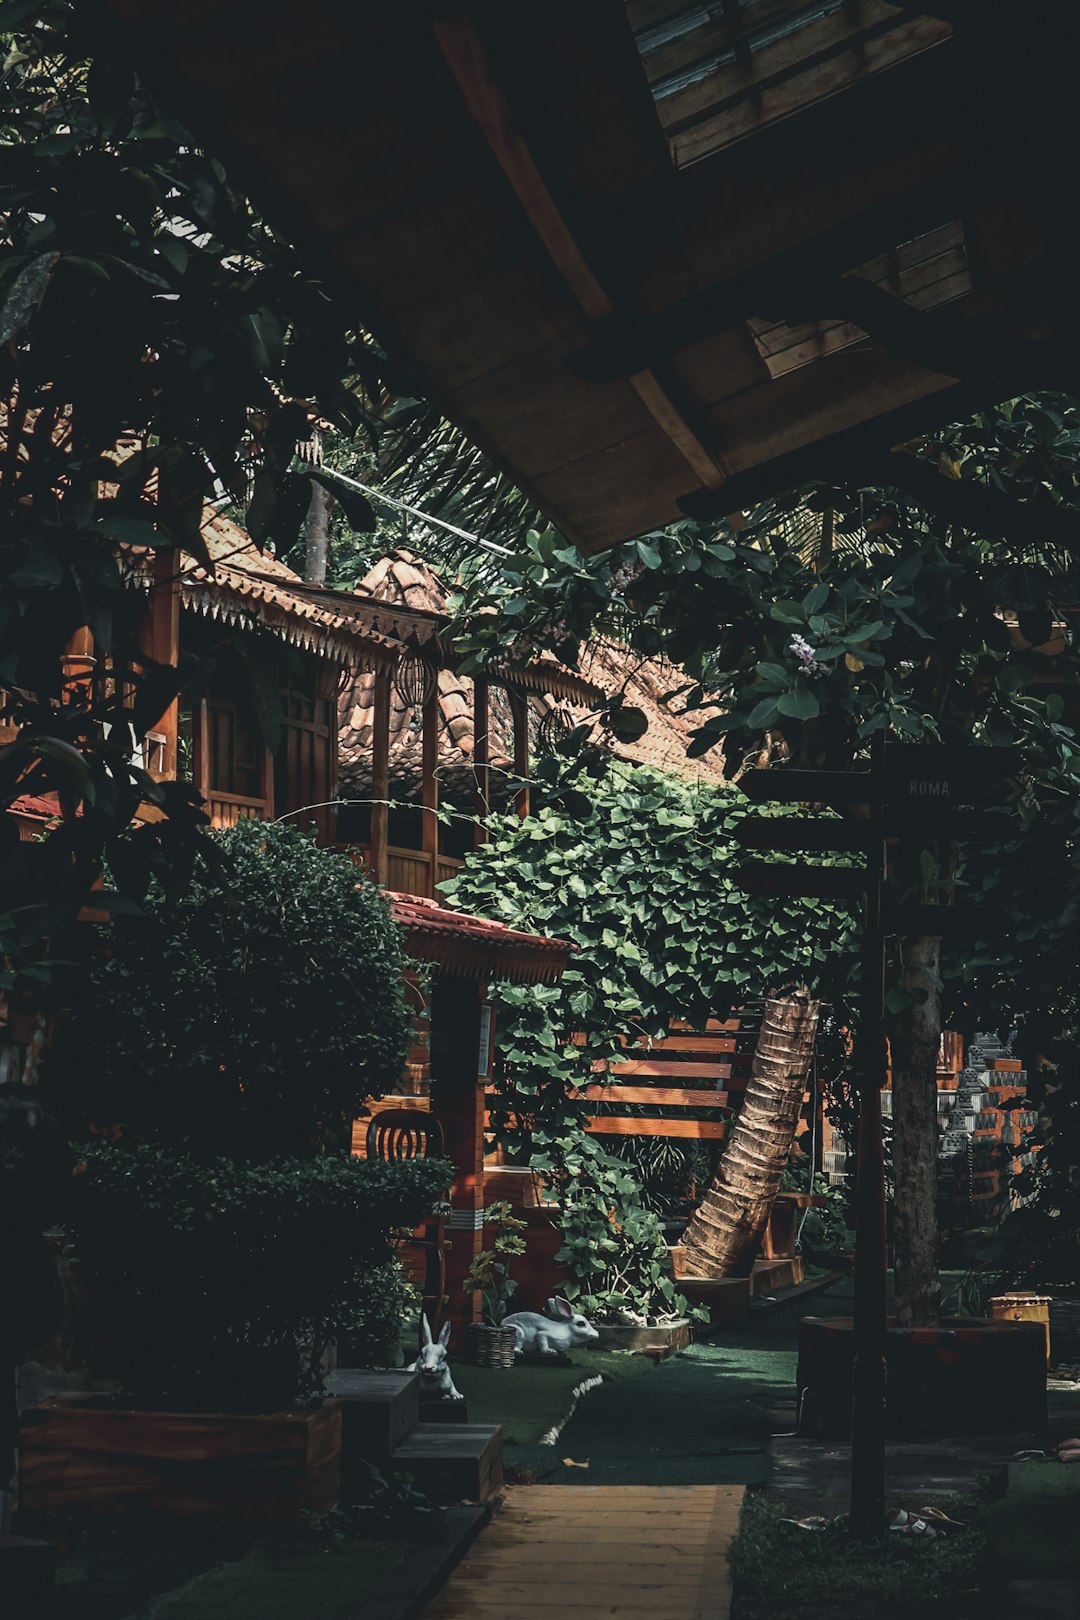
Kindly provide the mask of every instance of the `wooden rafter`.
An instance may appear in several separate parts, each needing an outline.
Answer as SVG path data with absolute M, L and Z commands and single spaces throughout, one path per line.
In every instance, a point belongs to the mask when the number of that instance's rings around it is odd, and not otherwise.
M 451 20 L 433 22 L 434 33 L 474 117 L 550 257 L 587 316 L 598 321 L 613 317 L 616 307 L 591 268 L 539 172 L 527 144 L 515 124 L 507 101 L 493 74 L 486 53 L 471 22 L 459 16 Z M 698 438 L 653 371 L 645 367 L 627 379 L 647 411 L 706 488 L 721 488 L 728 472 Z

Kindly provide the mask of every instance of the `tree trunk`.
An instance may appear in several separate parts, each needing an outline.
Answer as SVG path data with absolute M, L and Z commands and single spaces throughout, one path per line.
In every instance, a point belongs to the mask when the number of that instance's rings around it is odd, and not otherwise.
M 333 504 L 333 495 L 315 480 L 311 480 L 311 496 L 305 522 L 305 539 L 306 543 L 304 577 L 306 581 L 320 586 L 325 583 L 328 559 L 330 514 Z
M 745 1099 L 717 1174 L 682 1238 L 686 1251 L 689 1275 L 738 1278 L 750 1274 L 793 1143 L 814 1046 L 820 1005 L 804 987 L 794 994 L 767 999 Z
M 937 1062 L 941 1036 L 940 996 L 935 983 L 939 971 L 940 939 L 925 937 L 903 942 L 904 984 L 911 991 L 925 994 L 925 999 L 893 1018 L 890 1036 L 893 1102 L 892 1152 L 895 1276 L 898 1323 L 905 1327 L 937 1326 L 940 1301 L 940 1283 L 937 1271 L 938 1221 L 938 1184 Z

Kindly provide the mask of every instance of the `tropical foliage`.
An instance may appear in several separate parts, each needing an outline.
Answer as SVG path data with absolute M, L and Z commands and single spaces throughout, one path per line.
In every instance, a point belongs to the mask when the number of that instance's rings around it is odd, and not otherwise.
M 1023 397 L 894 453 L 895 481 L 890 487 L 809 487 L 723 523 L 684 522 L 590 560 L 552 533 L 531 535 L 527 553 L 461 594 L 460 646 L 477 669 L 504 645 L 547 647 L 572 663 L 593 626 L 615 626 L 626 642 L 645 654 L 665 653 L 685 674 L 679 699 L 701 716 L 691 754 L 722 746 L 729 775 L 765 763 L 848 769 L 866 755 L 871 738 L 1015 746 L 1022 790 L 996 828 L 977 841 L 912 840 L 896 849 L 890 873 L 898 896 L 978 902 L 968 939 L 895 941 L 889 1001 L 893 1049 L 904 1077 L 907 1051 L 932 1055 L 942 1021 L 962 1030 L 1019 1028 L 1033 1070 L 1060 1028 L 1074 1031 L 1080 813 L 1080 691 L 1072 627 L 1080 600 L 1079 407 L 1061 395 Z M 908 1123 L 906 1078 L 898 1090 L 893 1146 L 899 1166 L 898 1225 L 908 1222 L 908 1163 L 922 1155 L 932 1187 L 936 1132 Z M 1074 1096 L 1080 1079 L 1074 1064 L 1059 1078 Z M 932 1210 L 910 1216 L 932 1236 Z M 618 704 L 616 721 L 638 721 Z M 1048 1174 L 1049 1155 L 1029 1180 Z
M 152 665 L 138 643 L 145 596 L 126 575 L 118 544 L 145 546 L 173 557 L 205 555 L 200 531 L 205 499 L 239 503 L 256 542 L 292 544 L 304 519 L 311 483 L 290 466 L 315 414 L 349 436 L 376 418 L 372 402 L 384 400 L 383 364 L 346 312 L 212 156 L 204 152 L 124 58 L 124 45 L 71 0 L 9 0 L 0 13 L 8 48 L 0 85 L 0 515 L 0 719 L 21 729 L 0 751 L 0 808 L 22 795 L 60 789 L 60 816 L 44 841 L 20 844 L 10 824 L 2 858 L 3 892 L 0 937 L 6 979 L 39 991 L 51 972 L 45 939 L 73 919 L 109 855 L 121 888 L 137 890 L 152 873 L 176 888 L 189 876 L 201 822 L 190 786 L 155 782 L 137 760 L 136 747 L 181 687 L 196 692 L 206 672 L 192 661 L 180 671 Z M 65 678 L 60 657 L 74 631 L 86 626 L 113 678 L 81 686 Z M 134 826 L 133 813 L 145 802 L 159 813 Z

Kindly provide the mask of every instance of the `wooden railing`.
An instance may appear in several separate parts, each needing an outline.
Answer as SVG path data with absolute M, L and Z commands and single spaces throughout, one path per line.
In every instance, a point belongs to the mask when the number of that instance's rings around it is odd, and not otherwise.
M 425 898 L 437 898 L 434 886 L 456 874 L 463 862 L 458 859 L 440 853 L 435 859 L 427 852 L 390 846 L 388 850 L 388 887 L 392 892 L 416 895 Z M 350 845 L 348 849 L 367 864 L 371 861 L 369 845 Z
M 244 818 L 266 819 L 269 807 L 266 800 L 219 791 L 212 789 L 207 798 L 207 809 L 213 828 L 231 828 Z

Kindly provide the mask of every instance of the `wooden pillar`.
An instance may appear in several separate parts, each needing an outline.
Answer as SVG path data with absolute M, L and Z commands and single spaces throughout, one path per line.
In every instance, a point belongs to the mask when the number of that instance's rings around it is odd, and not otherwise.
M 486 680 L 474 678 L 474 749 L 473 758 L 475 787 L 474 812 L 478 820 L 478 824 L 474 826 L 474 848 L 489 841 L 489 831 L 479 821 L 486 818 L 490 809 L 490 736 L 489 686 Z
M 436 812 L 439 806 L 438 757 L 438 741 L 440 714 L 438 682 L 438 672 L 435 670 L 432 688 L 424 704 L 422 718 L 422 808 L 421 847 L 427 859 L 430 881 L 428 897 L 435 898 L 435 887 L 439 879 L 438 865 L 439 853 L 439 823 Z
M 463 1350 L 465 1325 L 480 1318 L 479 1297 L 462 1291 L 462 1281 L 483 1245 L 485 1076 L 481 1074 L 480 1045 L 482 1028 L 489 1028 L 489 1021 L 482 1016 L 484 990 L 480 983 L 439 975 L 434 980 L 430 1009 L 431 1049 L 431 1103 L 444 1132 L 445 1154 L 455 1165 L 448 1233 L 450 1251 L 447 1258 L 446 1289 L 449 1299 L 444 1318 L 452 1322 L 451 1353 Z
M 210 796 L 211 775 L 209 714 L 207 700 L 205 696 L 199 700 L 193 716 L 193 778 L 196 789 L 203 800 L 208 800 Z
M 528 728 L 529 712 L 527 696 L 508 688 L 513 727 L 513 775 L 526 784 L 517 790 L 515 805 L 519 817 L 524 818 L 530 814 L 530 790 L 527 784 L 530 769 L 530 754 Z
M 147 613 L 140 630 L 139 640 L 142 651 L 157 664 L 176 667 L 179 659 L 179 622 L 180 588 L 177 557 L 170 552 L 158 551 L 154 553 L 152 581 Z M 174 780 L 177 772 L 177 756 L 179 700 L 175 697 L 164 713 L 148 730 L 162 738 L 160 752 L 156 760 L 148 749 L 148 761 L 153 776 L 164 780 Z
M 92 698 L 93 673 L 96 665 L 93 636 L 89 627 L 83 626 L 74 632 L 67 643 L 61 658 L 62 682 L 62 701 L 66 704 L 90 705 Z
M 391 679 L 390 663 L 384 661 L 376 667 L 374 685 L 372 752 L 372 793 L 370 847 L 371 870 L 375 881 L 383 887 L 387 886 L 389 874 L 388 830 L 389 766 Z

